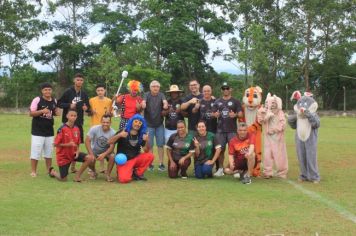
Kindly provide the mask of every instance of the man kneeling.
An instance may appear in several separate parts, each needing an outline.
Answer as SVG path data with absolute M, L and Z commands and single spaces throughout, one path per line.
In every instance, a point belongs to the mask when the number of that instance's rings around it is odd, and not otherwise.
M 81 175 L 88 166 L 90 164 L 95 160 L 88 155 L 79 151 L 79 146 L 81 142 L 80 130 L 74 123 L 77 118 L 77 114 L 76 110 L 69 110 L 66 116 L 68 121 L 61 126 L 58 131 L 55 139 L 54 144 L 56 148 L 56 155 L 57 163 L 59 167 L 59 175 L 51 166 L 50 170 L 50 174 L 55 177 L 60 181 L 67 181 L 67 177 L 70 166 L 73 161 L 79 162 L 83 162 L 79 170 L 74 178 L 74 182 L 81 182 Z
M 146 122 L 142 116 L 137 114 L 130 118 L 124 130 L 119 131 L 109 140 L 109 144 L 113 144 L 117 143 L 117 154 L 121 153 L 125 154 L 127 158 L 127 162 L 122 165 L 117 165 L 118 179 L 119 183 L 126 183 L 130 182 L 133 178 L 136 180 L 147 180 L 143 175 L 148 167 L 152 162 L 154 158 L 153 154 L 149 152 L 148 137 L 146 133 L 147 129 Z M 141 149 L 142 147 L 145 153 L 141 153 Z
M 94 159 L 94 162 L 88 167 L 92 170 L 90 174 L 92 179 L 96 179 L 97 175 L 95 167 L 95 157 L 99 161 L 106 159 L 108 162 L 106 173 L 106 179 L 108 182 L 112 182 L 111 174 L 114 164 L 114 154 L 113 152 L 114 148 L 114 144 L 108 144 L 108 140 L 115 135 L 115 131 L 110 127 L 111 123 L 111 115 L 104 115 L 101 119 L 101 125 L 92 126 L 89 131 L 85 140 L 85 144 L 89 155 Z
M 251 179 L 250 175 L 252 174 L 253 169 L 255 165 L 255 152 L 254 154 L 255 139 L 254 135 L 248 132 L 247 128 L 248 128 L 246 123 L 239 123 L 237 131 L 237 136 L 233 137 L 229 142 L 229 167 L 223 171 L 227 174 L 233 174 L 235 178 L 239 178 L 243 184 L 251 184 Z

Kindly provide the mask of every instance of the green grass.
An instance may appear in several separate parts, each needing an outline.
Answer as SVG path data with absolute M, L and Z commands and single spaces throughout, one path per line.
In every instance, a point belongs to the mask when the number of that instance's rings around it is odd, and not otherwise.
M 245 186 L 228 176 L 219 179 L 197 180 L 192 177 L 187 180 L 169 180 L 166 172 L 145 173 L 150 181 L 144 182 L 134 182 L 130 184 L 106 183 L 102 175 L 95 181 L 88 180 L 81 184 L 72 182 L 62 183 L 49 178 L 45 173 L 43 160 L 39 164 L 39 177 L 30 178 L 29 152 L 31 118 L 23 115 L 6 115 L 0 114 L 0 175 L 0 235 L 265 235 L 269 234 L 300 235 L 341 235 L 356 235 L 356 224 L 340 215 L 336 210 L 321 202 L 310 198 L 285 181 L 277 179 L 268 180 L 254 179 L 251 185 Z M 351 118 L 322 118 L 318 152 L 319 164 L 322 180 L 319 185 L 305 183 L 300 185 L 305 189 L 310 190 L 356 215 L 356 121 Z M 298 168 L 294 146 L 294 131 L 288 129 L 286 135 L 289 159 L 289 180 L 297 180 Z M 55 127 L 59 126 L 59 117 Z M 115 128 L 119 122 L 114 121 Z

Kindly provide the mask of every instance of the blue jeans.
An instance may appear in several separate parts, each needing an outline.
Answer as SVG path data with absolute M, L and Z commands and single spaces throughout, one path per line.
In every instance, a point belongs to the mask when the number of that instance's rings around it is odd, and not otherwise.
M 210 178 L 212 177 L 212 173 L 213 165 L 201 164 L 197 164 L 199 165 L 195 165 L 195 177 L 199 179 L 201 179 L 205 178 L 206 175 L 209 179 Z
M 165 143 L 165 130 L 163 124 L 160 126 L 155 128 L 151 127 L 147 127 L 149 138 L 149 144 L 151 149 L 153 148 L 154 140 L 154 136 L 156 139 L 156 143 L 157 147 L 163 147 Z

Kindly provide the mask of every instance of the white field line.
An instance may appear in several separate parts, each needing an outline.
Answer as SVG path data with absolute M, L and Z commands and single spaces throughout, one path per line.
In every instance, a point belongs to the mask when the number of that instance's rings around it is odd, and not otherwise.
M 290 180 L 286 180 L 288 183 L 295 187 L 295 188 L 311 198 L 322 203 L 326 205 L 337 212 L 344 218 L 351 221 L 356 224 L 356 215 L 355 215 L 336 203 L 325 198 L 320 195 L 319 194 L 312 191 L 308 190 L 301 185 L 296 183 L 296 182 Z

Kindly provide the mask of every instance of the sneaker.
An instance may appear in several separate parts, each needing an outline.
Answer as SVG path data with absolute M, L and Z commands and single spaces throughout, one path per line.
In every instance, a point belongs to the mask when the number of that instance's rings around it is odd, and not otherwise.
M 240 172 L 239 174 L 238 172 L 234 174 L 233 177 L 237 179 L 240 179 Z
M 140 176 L 135 173 L 134 172 L 132 176 L 133 180 L 138 181 L 147 181 L 147 178 L 143 177 L 145 176 L 143 175 Z
M 249 175 L 245 175 L 241 182 L 244 184 L 251 184 L 252 183 L 251 178 Z
M 153 171 L 154 169 L 154 165 L 151 164 L 148 169 L 150 170 L 148 171 Z
M 214 172 L 214 176 L 219 177 L 224 176 L 223 168 L 219 168 L 216 172 L 215 174 Z
M 160 164 L 158 168 L 159 171 L 165 171 L 166 169 L 164 164 Z
M 187 176 L 183 176 L 180 178 L 184 179 L 188 179 L 188 177 Z

